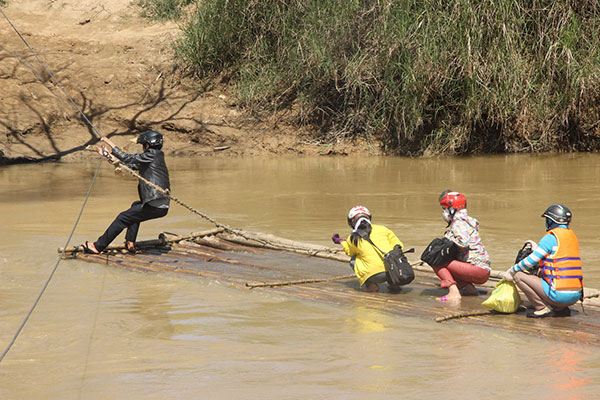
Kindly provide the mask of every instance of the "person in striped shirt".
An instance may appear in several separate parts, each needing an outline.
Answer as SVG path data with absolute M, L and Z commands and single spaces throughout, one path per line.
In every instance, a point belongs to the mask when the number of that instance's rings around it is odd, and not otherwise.
M 545 219 L 546 233 L 537 245 L 532 241 L 533 253 L 508 269 L 504 274 L 504 280 L 513 281 L 526 296 L 532 305 L 534 309 L 527 313 L 527 317 L 540 318 L 555 316 L 570 316 L 569 306 L 575 303 L 583 297 L 583 282 L 582 267 L 577 236 L 569 227 L 572 217 L 571 211 L 562 204 L 553 204 L 542 215 Z M 529 273 L 539 267 L 540 269 L 539 275 Z

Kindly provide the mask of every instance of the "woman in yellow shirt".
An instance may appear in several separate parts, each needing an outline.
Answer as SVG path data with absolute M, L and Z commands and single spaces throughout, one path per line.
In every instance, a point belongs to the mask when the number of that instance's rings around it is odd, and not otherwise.
M 368 292 L 379 292 L 379 284 L 388 281 L 381 253 L 377 251 L 371 243 L 360 237 L 366 234 L 371 240 L 384 254 L 390 251 L 397 245 L 403 249 L 403 245 L 394 233 L 385 226 L 371 224 L 371 214 L 367 208 L 363 206 L 356 206 L 351 209 L 348 215 L 348 223 L 353 230 L 347 239 L 341 239 L 337 233 L 332 236 L 333 243 L 342 245 L 346 254 L 352 258 L 351 263 L 361 286 Z M 391 290 L 398 288 L 390 286 Z

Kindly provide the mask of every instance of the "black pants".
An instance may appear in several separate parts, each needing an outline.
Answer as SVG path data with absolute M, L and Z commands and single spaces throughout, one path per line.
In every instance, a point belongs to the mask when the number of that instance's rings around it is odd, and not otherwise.
M 129 209 L 120 213 L 104 233 L 94 244 L 97 250 L 101 252 L 127 227 L 127 231 L 125 237 L 127 241 L 134 242 L 136 241 L 140 223 L 152 219 L 163 217 L 168 213 L 168 208 L 159 208 L 148 205 L 143 206 L 141 201 L 135 201 Z

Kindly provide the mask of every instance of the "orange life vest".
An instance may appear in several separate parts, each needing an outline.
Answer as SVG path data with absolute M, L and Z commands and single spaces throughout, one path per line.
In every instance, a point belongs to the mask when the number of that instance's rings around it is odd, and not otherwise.
M 583 288 L 582 279 L 582 266 L 580 257 L 578 240 L 572 230 L 564 228 L 556 228 L 548 231 L 555 236 L 558 244 L 556 252 L 549 255 L 540 262 L 542 267 L 542 277 L 554 290 L 579 290 Z

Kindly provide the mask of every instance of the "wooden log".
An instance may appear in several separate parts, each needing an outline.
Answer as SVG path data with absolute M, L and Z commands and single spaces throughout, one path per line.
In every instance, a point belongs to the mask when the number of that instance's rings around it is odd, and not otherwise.
M 169 238 L 163 233 L 160 234 L 158 239 L 147 240 L 136 242 L 136 247 L 139 248 L 164 247 L 168 244 L 177 243 L 180 241 L 193 239 L 198 237 L 211 236 L 223 232 L 224 228 L 215 228 L 213 229 L 180 236 L 173 236 Z M 84 252 L 83 246 L 79 245 L 80 246 L 73 246 L 65 248 L 60 247 L 57 249 L 58 253 L 62 253 L 64 249 L 64 254 L 71 254 L 75 252 Z M 125 244 L 111 244 L 104 251 L 114 251 L 125 250 Z
M 187 240 L 191 240 L 204 237 L 217 235 L 223 232 L 225 228 L 219 227 L 208 230 L 196 232 L 194 232 L 184 235 L 169 235 L 172 237 L 168 237 L 165 233 L 162 234 L 165 238 L 168 243 L 176 243 Z M 161 236 L 159 234 L 159 239 Z
M 194 238 L 193 242 L 199 244 L 209 247 L 218 249 L 226 251 L 242 251 L 254 253 L 258 254 L 262 254 L 262 251 L 253 247 L 237 244 L 221 239 L 215 236 L 211 236 L 209 237 L 204 237 Z
M 345 279 L 355 278 L 357 276 L 351 273 L 350 275 L 345 275 L 333 277 L 325 278 L 318 278 L 297 280 L 265 283 L 246 283 L 246 287 L 250 288 L 250 289 L 258 287 L 271 287 L 292 285 L 299 284 L 315 283 L 322 282 L 326 282 Z
M 348 261 L 349 257 L 345 255 L 343 251 L 329 247 L 316 245 L 290 240 L 273 235 L 254 232 L 244 232 L 244 237 L 229 233 L 224 233 L 217 236 L 231 242 L 247 246 L 279 250 L 283 250 L 291 252 L 329 259 L 339 261 Z M 250 240 L 246 238 L 247 236 Z

